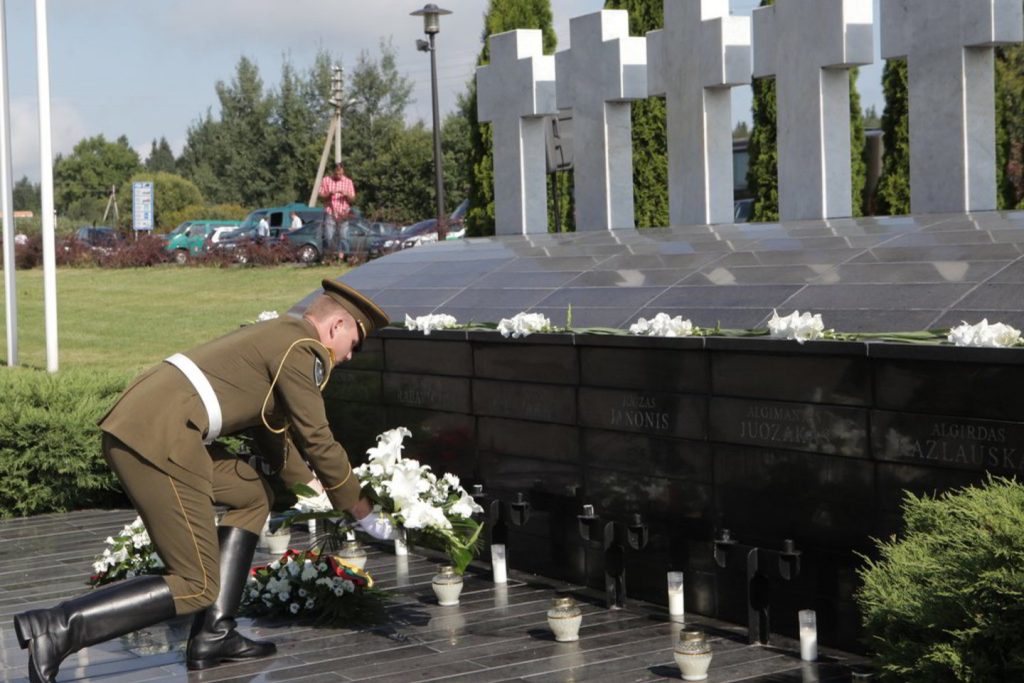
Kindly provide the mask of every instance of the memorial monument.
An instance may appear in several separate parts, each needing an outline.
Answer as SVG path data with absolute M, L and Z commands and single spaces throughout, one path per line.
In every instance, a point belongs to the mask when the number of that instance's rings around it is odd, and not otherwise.
M 1024 328 L 1019 292 L 1024 279 L 1024 214 L 987 212 L 920 214 L 902 217 L 830 218 L 849 214 L 847 67 L 870 60 L 871 0 L 779 0 L 772 10 L 757 10 L 752 26 L 756 70 L 778 81 L 780 185 L 784 220 L 777 224 L 709 225 L 707 221 L 632 231 L 628 99 L 647 96 L 643 39 L 627 37 L 625 13 L 607 11 L 572 20 L 572 49 L 556 55 L 556 102 L 575 111 L 578 232 L 534 235 L 531 226 L 498 226 L 500 237 L 445 242 L 396 253 L 348 272 L 343 279 L 373 297 L 397 320 L 429 313 L 451 313 L 461 323 L 497 321 L 523 311 L 543 313 L 559 328 L 570 320 L 575 331 L 507 339 L 492 331 L 416 332 L 390 327 L 368 341 L 364 352 L 334 373 L 325 392 L 329 411 L 356 460 L 382 430 L 404 424 L 414 432 L 409 449 L 425 462 L 479 484 L 498 508 L 523 514 L 491 521 L 507 547 L 510 567 L 601 587 L 610 568 L 601 538 L 581 534 L 581 521 L 610 523 L 644 541 L 615 547 L 629 596 L 665 603 L 665 571 L 684 571 L 687 610 L 744 624 L 747 614 L 745 563 L 718 561 L 731 539 L 790 558 L 799 550 L 800 570 L 770 595 L 773 630 L 795 636 L 798 609 L 814 608 L 822 645 L 858 648 L 859 617 L 852 599 L 861 553 L 899 528 L 902 491 L 933 492 L 983 480 L 987 473 L 1024 475 L 1024 407 L 1017 397 L 1024 378 L 1023 351 L 865 341 L 791 341 L 715 336 L 672 339 L 585 333 L 586 326 L 620 328 L 663 311 L 707 328 L 763 328 L 773 312 L 814 311 L 839 332 L 883 332 L 947 327 L 986 318 Z M 1020 3 L 883 0 L 882 42 L 888 54 L 908 54 L 912 81 L 942 78 L 961 61 L 917 56 L 979 50 L 985 41 L 1021 40 Z M 962 121 L 946 106 L 936 122 L 911 114 L 911 139 L 925 135 L 939 151 L 910 179 L 916 203 L 938 210 L 933 189 L 945 185 L 954 200 L 979 162 L 973 135 L 987 136 L 994 114 L 991 97 L 979 96 Z M 713 59 L 722 54 L 702 0 L 666 1 L 666 22 L 690 16 L 688 28 L 667 26 L 655 43 L 677 30 L 710 35 Z M 680 94 L 652 58 L 652 86 L 689 112 L 705 112 L 706 80 Z M 673 187 L 688 211 L 702 210 L 721 188 Z M 487 89 L 482 111 L 509 97 Z M 515 38 L 517 64 L 536 55 Z M 497 146 L 496 166 L 518 151 Z M 954 135 L 914 130 L 948 124 Z M 989 17 L 999 19 L 991 33 L 977 30 Z M 493 68 L 510 63 L 498 50 Z M 514 127 L 511 113 L 494 124 Z M 520 119 L 542 109 L 518 108 Z

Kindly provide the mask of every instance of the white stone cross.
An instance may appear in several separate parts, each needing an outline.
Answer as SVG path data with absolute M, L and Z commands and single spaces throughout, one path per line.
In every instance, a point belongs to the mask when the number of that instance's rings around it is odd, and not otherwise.
M 1024 41 L 1024 11 L 1020 0 L 881 0 L 881 50 L 883 58 L 908 57 L 911 206 L 913 213 L 966 212 L 996 209 L 996 175 L 995 118 L 993 46 Z
M 775 5 L 754 9 L 752 25 L 755 77 L 776 76 L 779 202 L 781 220 L 819 219 L 852 216 L 849 92 L 849 68 L 873 61 L 873 0 L 777 0 Z
M 572 109 L 576 231 L 610 230 L 634 227 L 631 122 L 630 101 L 647 97 L 645 37 L 629 37 L 628 14 L 625 10 L 604 10 L 570 19 L 571 48 L 556 53 L 557 101 L 559 109 Z
M 666 96 L 669 176 L 670 224 L 732 223 L 734 218 L 731 86 L 750 83 L 751 71 L 750 18 L 729 16 L 729 0 L 664 0 L 664 28 L 647 33 L 648 91 L 649 95 Z
M 494 159 L 495 226 L 497 235 L 547 233 L 547 197 L 544 116 L 557 113 L 555 102 L 555 71 L 554 56 L 544 56 L 542 31 L 535 29 L 520 29 L 489 36 L 490 64 L 476 68 L 478 121 L 492 123 Z

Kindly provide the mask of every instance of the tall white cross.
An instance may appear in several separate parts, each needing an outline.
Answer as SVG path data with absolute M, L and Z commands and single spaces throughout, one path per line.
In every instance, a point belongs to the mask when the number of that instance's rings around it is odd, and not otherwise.
M 647 97 L 645 37 L 629 37 L 628 14 L 625 10 L 604 10 L 570 19 L 571 48 L 556 54 L 557 102 L 559 109 L 572 109 L 576 231 L 610 230 L 634 227 L 631 122 L 630 101 Z
M 852 216 L 849 90 L 849 68 L 873 62 L 873 0 L 777 0 L 776 4 L 753 10 L 754 77 L 775 76 L 777 97 L 778 169 L 780 218 L 784 220 L 817 219 Z
M 555 102 L 555 57 L 543 55 L 543 36 L 539 29 L 521 29 L 489 36 L 490 64 L 477 68 L 478 121 L 493 123 L 495 215 L 496 235 L 547 233 L 547 200 L 544 115 L 557 113 Z
M 648 91 L 650 95 L 667 96 L 667 118 L 670 220 L 673 225 L 717 223 L 731 223 L 734 217 L 731 94 L 731 86 L 750 83 L 751 71 L 750 18 L 729 16 L 729 0 L 664 0 L 664 29 L 647 32 Z
M 911 206 L 914 213 L 932 213 L 992 210 L 997 207 L 993 46 L 1024 41 L 1024 11 L 1020 0 L 881 0 L 881 50 L 883 58 L 908 57 Z

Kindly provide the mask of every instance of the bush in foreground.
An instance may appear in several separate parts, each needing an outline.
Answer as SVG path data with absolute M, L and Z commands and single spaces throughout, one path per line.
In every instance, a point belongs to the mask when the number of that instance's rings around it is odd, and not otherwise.
M 96 423 L 128 383 L 125 374 L 83 369 L 67 370 L 55 375 L 36 370 L 6 368 L 0 375 L 0 394 L 5 398 L 0 403 L 0 517 L 23 516 L 91 507 L 126 507 L 127 501 L 101 454 L 100 431 Z
M 1024 486 L 1012 480 L 992 478 L 984 486 L 967 488 L 932 498 L 908 494 L 903 506 L 906 530 L 903 538 L 877 542 L 881 559 L 869 560 L 860 573 L 864 585 L 857 594 L 869 647 L 875 654 L 886 680 L 938 683 L 948 681 L 1024 681 Z

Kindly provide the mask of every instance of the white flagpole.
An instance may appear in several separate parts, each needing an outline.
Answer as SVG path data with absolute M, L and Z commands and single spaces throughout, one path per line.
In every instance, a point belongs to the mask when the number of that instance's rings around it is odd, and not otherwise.
M 0 105 L 0 212 L 3 216 L 3 257 L 6 321 L 6 335 L 7 363 L 9 367 L 18 365 L 17 302 L 15 277 L 14 240 L 16 232 L 13 205 L 13 190 L 11 150 L 9 84 L 7 60 L 7 41 L 5 9 L 5 0 L 0 0 L 0 90 L 2 94 Z
M 47 370 L 52 373 L 58 371 L 58 342 L 56 280 L 53 169 L 51 118 L 47 28 L 46 0 L 36 0 L 36 27 L 40 154 L 40 169 L 44 286 L 44 304 Z

